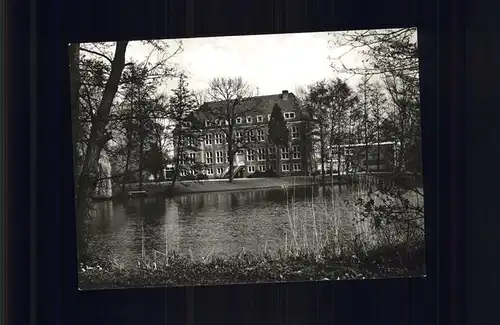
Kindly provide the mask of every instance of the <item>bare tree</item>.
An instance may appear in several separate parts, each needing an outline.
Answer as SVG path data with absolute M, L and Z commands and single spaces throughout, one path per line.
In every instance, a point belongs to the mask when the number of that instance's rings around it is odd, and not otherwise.
M 252 149 L 255 142 L 254 132 L 259 128 L 255 126 L 239 126 L 237 131 L 242 133 L 235 135 L 236 119 L 244 119 L 247 114 L 253 112 L 262 104 L 261 100 L 252 97 L 254 92 L 248 84 L 243 81 L 241 77 L 237 78 L 216 78 L 211 81 L 207 92 L 207 96 L 211 103 L 205 104 L 202 110 L 209 120 L 217 130 L 225 134 L 227 146 L 227 154 L 229 165 L 229 181 L 231 184 L 234 180 L 234 158 L 238 151 L 245 149 Z
M 395 140 L 399 142 L 399 151 L 397 164 L 399 168 L 418 176 L 421 174 L 420 113 L 419 103 L 418 48 L 416 28 L 403 28 L 399 29 L 355 31 L 346 32 L 336 35 L 335 39 L 331 41 L 332 48 L 343 48 L 347 49 L 341 54 L 330 58 L 332 68 L 337 72 L 357 75 L 374 76 L 384 84 L 390 101 L 387 106 L 392 109 L 389 122 L 395 130 Z M 343 59 L 353 52 L 359 52 L 364 58 L 361 66 L 348 66 Z
M 324 118 L 327 113 L 327 108 L 325 102 L 328 91 L 326 81 L 322 80 L 312 85 L 308 86 L 306 99 L 305 100 L 305 105 L 307 109 L 309 120 L 309 131 L 313 144 L 314 151 L 318 151 L 319 152 L 321 168 L 322 181 L 325 181 L 325 168 L 326 160 L 329 154 L 327 148 L 328 126 L 328 121 Z
M 193 90 L 192 93 L 194 99 L 197 107 L 200 108 L 206 101 L 207 103 L 207 92 L 204 90 Z

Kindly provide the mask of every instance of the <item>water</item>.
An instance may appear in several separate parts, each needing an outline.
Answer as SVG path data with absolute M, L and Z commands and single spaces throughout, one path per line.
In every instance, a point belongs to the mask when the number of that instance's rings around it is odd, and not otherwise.
M 358 191 L 342 189 L 337 186 L 330 187 L 254 190 L 234 192 L 202 193 L 185 195 L 173 198 L 142 198 L 131 199 L 124 203 L 108 202 L 96 202 L 86 235 L 88 239 L 88 252 L 93 256 L 109 259 L 125 263 L 134 263 L 139 255 L 153 257 L 153 251 L 175 250 L 183 254 L 192 254 L 195 258 L 213 254 L 236 254 L 242 252 L 260 252 L 264 249 L 273 250 L 293 244 L 293 234 L 296 233 L 295 242 L 301 245 L 313 245 L 322 241 L 329 235 L 324 231 L 334 225 L 344 233 L 353 234 L 369 231 L 367 224 L 361 226 L 353 222 L 357 211 L 356 206 L 347 204 L 363 194 Z

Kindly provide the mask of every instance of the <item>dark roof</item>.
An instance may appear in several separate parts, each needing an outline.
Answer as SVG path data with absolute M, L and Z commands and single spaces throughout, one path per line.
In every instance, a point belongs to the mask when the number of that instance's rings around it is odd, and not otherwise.
M 281 94 L 258 96 L 247 98 L 243 100 L 241 104 L 238 105 L 238 111 L 247 111 L 251 115 L 258 115 L 259 113 L 263 115 L 271 114 L 273 108 L 275 104 L 279 105 L 283 112 L 300 112 L 301 106 L 296 96 L 292 93 L 288 93 L 287 99 L 283 99 Z M 205 115 L 205 112 L 225 106 L 225 102 L 222 101 L 218 102 L 205 102 L 198 111 L 201 116 Z

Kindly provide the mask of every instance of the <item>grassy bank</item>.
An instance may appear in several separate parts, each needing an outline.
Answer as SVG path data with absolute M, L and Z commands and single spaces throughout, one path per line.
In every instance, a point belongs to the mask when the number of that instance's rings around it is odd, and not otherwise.
M 235 179 L 233 183 L 229 183 L 227 179 L 200 180 L 196 181 L 179 181 L 172 187 L 170 182 L 158 182 L 144 183 L 143 187 L 150 195 L 161 194 L 181 195 L 182 194 L 215 192 L 232 191 L 251 190 L 264 189 L 300 187 L 315 185 L 320 183 L 320 177 L 304 176 L 299 176 L 291 177 L 267 178 L 255 178 Z M 336 176 L 329 176 L 327 180 L 327 184 L 339 184 L 345 182 Z M 125 190 L 137 190 L 139 185 L 137 184 L 128 184 Z
M 358 184 L 348 197 L 339 197 L 338 193 L 330 189 L 320 197 L 313 196 L 296 201 L 294 190 L 286 191 L 286 211 L 283 215 L 283 239 L 272 251 L 267 249 L 267 242 L 259 253 L 243 253 L 227 256 L 210 254 L 196 259 L 192 253 L 180 255 L 166 242 L 167 254 L 155 251 L 148 256 L 144 255 L 137 259 L 137 264 L 127 266 L 106 260 L 97 261 L 93 259 L 92 264 L 82 265 L 79 273 L 81 289 L 150 286 L 171 286 L 266 282 L 277 282 L 415 276 L 425 275 L 425 266 L 422 194 L 404 191 L 394 188 L 382 192 L 369 190 L 373 185 L 369 179 Z
M 337 255 L 325 251 L 323 255 L 303 254 L 299 252 L 284 252 L 253 254 L 243 253 L 230 257 L 210 257 L 197 260 L 190 257 L 177 255 L 173 252 L 155 261 L 151 259 L 139 259 L 136 267 L 126 268 L 116 263 L 103 261 L 97 262 L 92 266 L 82 266 L 79 275 L 80 289 L 113 288 L 155 286 L 217 285 L 216 284 L 274 282 L 337 280 L 342 279 L 364 279 L 384 277 L 396 277 L 419 276 L 425 274 L 425 260 L 424 247 L 421 243 L 411 247 L 407 246 L 391 247 L 380 247 L 365 253 Z

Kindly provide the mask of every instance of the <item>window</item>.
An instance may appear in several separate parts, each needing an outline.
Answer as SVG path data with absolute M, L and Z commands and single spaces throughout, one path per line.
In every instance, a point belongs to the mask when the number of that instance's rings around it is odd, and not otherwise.
M 263 122 L 263 117 L 264 116 L 260 115 L 258 116 L 257 117 L 257 122 L 259 123 Z
M 255 166 L 249 166 L 247 167 L 248 173 L 254 173 L 255 171 Z
M 220 164 L 223 163 L 223 151 L 217 151 L 216 154 L 216 163 Z
M 259 165 L 258 168 L 259 172 L 265 172 L 266 170 L 266 166 L 264 165 Z
M 205 144 L 208 145 L 212 145 L 212 134 L 207 134 L 205 138 Z
M 251 118 L 253 117 L 250 116 L 246 117 L 246 122 L 247 124 L 251 124 L 253 119 Z
M 255 159 L 255 155 L 253 151 L 252 150 L 248 150 L 247 153 L 247 161 L 254 161 Z
M 185 143 L 189 146 L 190 146 L 194 147 L 196 143 L 194 138 L 188 136 L 183 138 Z
M 265 161 L 265 150 L 264 148 L 260 148 L 259 150 L 258 148 L 258 161 Z
M 293 112 L 288 112 L 284 113 L 284 118 L 287 119 L 291 119 L 295 118 L 295 113 Z
M 216 120 L 214 121 L 216 125 L 219 125 L 219 120 L 218 119 L 214 119 Z
M 287 172 L 290 171 L 290 165 L 288 164 L 282 164 L 282 170 L 283 172 Z
M 236 119 L 236 123 L 239 124 L 243 123 L 242 122 L 242 118 L 241 117 L 237 117 Z
M 189 153 L 189 158 L 191 162 L 195 162 L 195 153 Z
M 271 119 L 271 114 L 268 114 L 267 117 L 268 117 L 268 121 L 272 120 Z
M 298 139 L 299 137 L 299 128 L 297 126 L 293 126 L 291 129 L 291 135 L 292 139 Z
M 217 168 L 216 171 L 218 175 L 222 175 L 224 171 L 223 168 Z
M 224 124 L 226 125 L 230 125 L 229 124 L 228 120 L 224 120 Z
M 270 148 L 268 149 L 269 159 L 276 159 L 276 148 Z
M 295 163 L 293 165 L 293 171 L 301 171 L 301 164 Z
M 183 177 L 187 175 L 187 172 L 183 170 L 181 171 L 179 172 L 181 173 L 179 173 L 181 177 Z
M 292 159 L 300 159 L 301 157 L 300 146 L 293 146 L 292 149 Z
M 235 140 L 237 141 L 241 141 L 241 139 L 243 135 L 241 131 L 236 131 L 235 134 Z
M 210 164 L 214 163 L 213 162 L 213 153 L 211 152 L 206 152 L 205 155 L 205 163 Z
M 205 127 L 209 127 L 210 125 L 210 121 L 208 120 L 203 121 L 205 122 L 204 125 L 205 123 Z
M 288 159 L 289 159 L 289 148 L 282 148 L 281 151 L 281 159 L 285 160 Z
M 249 131 L 247 135 L 248 141 L 249 142 L 253 142 L 255 140 L 254 131 Z
M 263 130 L 258 130 L 257 133 L 257 140 L 261 142 L 264 142 L 265 140 L 265 135 Z
M 215 144 L 222 144 L 222 140 L 223 138 L 222 134 L 218 133 L 219 134 L 215 134 Z
M 214 171 L 213 168 L 208 168 L 206 172 L 208 176 L 209 175 L 213 175 Z
M 344 150 L 344 155 L 348 156 L 349 155 L 354 155 L 354 149 L 350 149 L 346 148 Z

